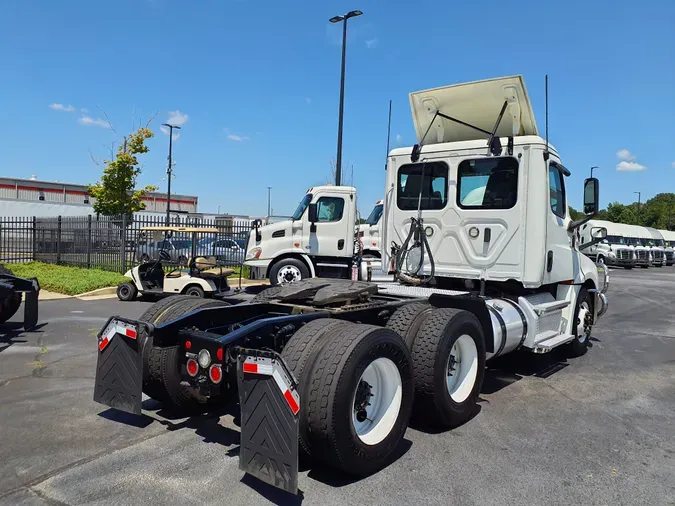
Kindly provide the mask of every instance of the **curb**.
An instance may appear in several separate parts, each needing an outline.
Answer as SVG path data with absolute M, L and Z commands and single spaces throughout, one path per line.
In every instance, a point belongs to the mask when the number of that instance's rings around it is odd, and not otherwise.
M 106 287 L 87 292 L 73 296 L 76 298 L 85 297 L 99 296 L 104 295 L 116 295 L 116 291 L 117 287 L 115 285 L 110 287 Z

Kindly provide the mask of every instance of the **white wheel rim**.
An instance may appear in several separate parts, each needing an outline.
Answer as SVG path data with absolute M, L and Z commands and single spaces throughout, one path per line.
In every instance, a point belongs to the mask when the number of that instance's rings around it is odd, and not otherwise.
M 469 335 L 463 334 L 454 342 L 446 363 L 447 385 L 448 392 L 453 401 L 460 403 L 466 400 L 470 395 L 473 390 L 478 374 L 478 352 L 474 341 Z
M 375 445 L 383 441 L 390 433 L 396 422 L 402 402 L 402 381 L 401 376 L 394 362 L 387 358 L 379 358 L 369 364 L 357 383 L 357 387 L 352 399 L 352 423 L 357 436 L 365 445 Z M 362 418 L 365 410 L 366 419 Z M 364 390 L 368 393 L 364 397 Z M 364 405 L 367 401 L 370 405 Z
M 295 266 L 291 265 L 287 265 L 280 268 L 280 269 L 277 275 L 277 280 L 279 284 L 294 283 L 292 282 L 301 281 L 302 277 L 300 270 Z
M 577 338 L 579 342 L 584 343 L 590 335 L 591 330 L 590 326 L 586 327 L 586 320 L 591 313 L 589 305 L 587 301 L 584 301 L 579 308 L 577 328 Z

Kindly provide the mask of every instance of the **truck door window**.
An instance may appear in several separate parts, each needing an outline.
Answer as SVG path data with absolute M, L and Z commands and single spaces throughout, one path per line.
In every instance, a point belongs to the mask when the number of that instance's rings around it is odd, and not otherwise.
M 461 209 L 509 209 L 515 206 L 517 199 L 518 173 L 518 161 L 511 157 L 496 157 L 494 158 L 466 159 L 461 162 L 458 167 L 457 204 Z
M 443 209 L 447 202 L 448 165 L 443 162 L 424 162 L 426 163 L 409 164 L 403 165 L 398 172 L 397 205 L 400 210 L 417 210 L 421 190 L 421 210 L 436 210 Z
M 337 197 L 321 197 L 317 202 L 317 213 L 319 222 L 336 222 L 341 220 L 344 208 L 344 199 Z
M 565 197 L 565 189 L 562 172 L 553 166 L 549 166 L 550 203 L 552 212 L 557 216 L 564 219 L 566 214 Z

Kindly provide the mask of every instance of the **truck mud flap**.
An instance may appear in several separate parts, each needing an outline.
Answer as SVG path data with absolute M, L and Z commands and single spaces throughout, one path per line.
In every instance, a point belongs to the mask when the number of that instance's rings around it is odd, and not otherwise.
M 33 291 L 29 292 L 26 292 L 24 296 L 24 330 L 31 330 L 37 325 L 39 317 L 38 302 L 38 291 Z
M 97 362 L 94 395 L 94 401 L 118 410 L 138 415 L 141 415 L 142 391 L 142 355 L 138 338 L 138 324 L 118 317 L 111 317 L 97 336 L 99 352 Z
M 298 486 L 298 415 L 300 408 L 300 399 L 296 390 L 297 382 L 279 355 L 271 351 L 241 349 L 238 358 L 237 376 L 241 416 L 241 436 L 239 465 L 240 469 L 264 482 L 293 494 L 297 494 Z

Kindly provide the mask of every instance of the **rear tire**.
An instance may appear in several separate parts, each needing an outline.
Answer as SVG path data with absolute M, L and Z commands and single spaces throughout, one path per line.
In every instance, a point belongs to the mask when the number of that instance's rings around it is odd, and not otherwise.
M 313 457 L 332 467 L 352 475 L 365 476 L 372 474 L 386 466 L 406 431 L 412 408 L 413 396 L 412 365 L 409 351 L 398 335 L 389 329 L 369 325 L 349 324 L 332 331 L 318 353 L 311 368 L 309 390 L 305 401 L 308 423 L 308 431 Z
M 0 323 L 4 323 L 17 313 L 22 301 L 22 294 L 16 291 L 13 295 L 7 298 L 0 300 Z M 13 272 L 0 264 L 0 274 L 10 275 L 13 276 Z
M 412 351 L 414 340 L 417 333 L 424 322 L 429 315 L 435 308 L 429 304 L 425 303 L 411 303 L 400 307 L 394 312 L 387 322 L 386 327 L 393 330 L 401 336 L 407 345 L 408 349 Z
M 302 400 L 309 394 L 310 374 L 308 374 L 315 358 L 332 332 L 349 323 L 343 320 L 324 318 L 320 318 L 306 324 L 293 335 L 284 348 L 281 355 L 298 382 L 297 392 Z M 311 457 L 311 449 L 309 440 L 307 436 L 307 410 L 301 410 L 299 414 L 299 439 L 300 447 L 307 457 Z
M 415 393 L 416 403 L 415 412 L 425 417 L 421 422 L 438 427 L 447 428 L 459 426 L 473 417 L 477 410 L 477 403 L 485 372 L 486 355 L 483 330 L 476 316 L 468 311 L 449 308 L 433 310 L 421 327 L 414 342 L 412 353 L 415 375 Z
M 136 286 L 131 282 L 127 282 L 119 284 L 116 291 L 119 301 L 131 301 L 135 300 L 138 293 Z

